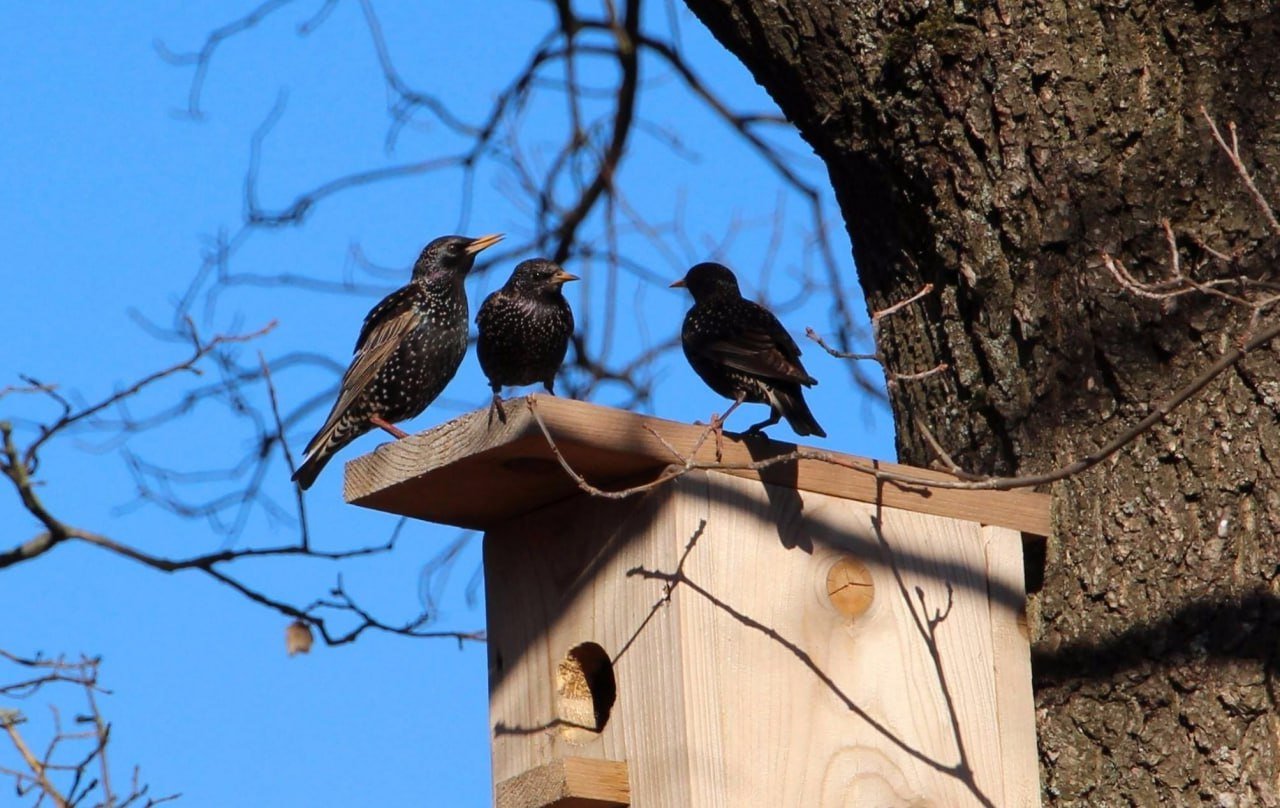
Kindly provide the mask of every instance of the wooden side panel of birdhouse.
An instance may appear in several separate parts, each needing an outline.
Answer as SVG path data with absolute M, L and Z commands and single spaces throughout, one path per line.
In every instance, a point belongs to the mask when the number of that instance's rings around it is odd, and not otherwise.
M 1010 767 L 1004 770 L 1004 802 L 997 805 L 1018 806 L 1040 806 L 1040 794 L 1029 634 L 1025 598 L 1002 597 L 1003 593 L 1025 593 L 1025 569 L 1023 561 L 1023 537 L 1020 532 L 1001 527 L 983 526 L 990 600 L 995 680 L 1002 760 Z
M 502 782 L 564 757 L 625 761 L 633 806 L 1038 805 L 1038 786 L 1027 639 L 1017 626 L 1023 598 L 1020 538 L 1015 531 L 850 501 L 710 472 L 687 475 L 640 499 L 617 501 L 578 497 L 490 531 L 486 541 L 495 781 Z M 872 596 L 866 612 L 851 618 L 848 602 L 829 594 L 832 567 L 852 560 L 867 570 Z M 605 698 L 582 694 L 603 681 L 573 670 L 582 661 L 569 652 L 587 642 L 603 648 L 616 688 L 607 720 L 597 728 Z
M 679 487 L 666 486 L 645 495 L 618 501 L 578 496 L 490 530 L 485 537 L 485 569 L 490 679 L 490 707 L 494 782 L 499 786 L 562 757 L 595 758 L 627 763 L 633 805 L 688 805 L 689 767 L 683 750 L 684 698 L 679 628 L 659 596 L 660 588 L 630 570 L 675 567 Z M 596 720 L 594 698 L 603 699 L 608 695 L 598 678 L 583 683 L 573 678 L 571 650 L 592 642 L 604 649 L 616 687 L 614 702 L 598 728 L 586 726 Z M 643 748 L 642 765 L 631 759 Z

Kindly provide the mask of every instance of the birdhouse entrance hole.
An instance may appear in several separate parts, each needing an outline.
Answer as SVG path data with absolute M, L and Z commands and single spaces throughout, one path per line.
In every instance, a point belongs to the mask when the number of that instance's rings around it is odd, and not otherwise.
M 573 647 L 558 665 L 557 678 L 558 712 L 564 738 L 571 743 L 586 743 L 598 735 L 605 727 L 616 699 L 617 687 L 612 664 L 607 654 L 601 646 L 591 641 Z

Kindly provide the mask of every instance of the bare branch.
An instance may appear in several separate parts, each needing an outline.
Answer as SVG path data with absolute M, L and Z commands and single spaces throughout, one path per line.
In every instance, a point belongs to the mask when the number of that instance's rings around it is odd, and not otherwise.
M 0 774 L 12 778 L 19 797 L 35 791 L 37 807 L 46 800 L 60 808 L 73 808 L 91 796 L 101 806 L 130 806 L 144 799 L 148 808 L 176 798 L 177 794 L 159 798 L 148 798 L 149 787 L 141 784 L 138 767 L 134 767 L 129 793 L 123 794 L 115 790 L 108 754 L 111 730 L 99 707 L 97 695 L 105 692 L 98 683 L 99 659 L 82 656 L 77 660 L 22 657 L 0 648 L 0 658 L 19 670 L 27 681 L 0 686 L 0 692 L 29 697 L 48 688 L 71 686 L 80 690 L 87 706 L 77 711 L 75 724 L 91 726 L 89 730 L 76 732 L 63 729 L 60 708 L 50 703 L 53 732 L 42 756 L 35 754 L 18 727 L 27 719 L 17 710 L 0 710 L 0 722 L 22 766 L 0 765 Z
M 276 429 L 275 437 L 279 443 L 291 476 L 297 471 L 297 465 L 289 446 L 285 429 L 280 413 L 278 397 L 265 356 L 259 351 L 258 356 L 263 378 L 268 392 L 271 410 Z M 307 518 L 305 498 L 301 489 L 295 486 L 294 490 L 300 533 L 300 545 L 305 552 L 310 550 L 310 536 Z
M 188 93 L 187 107 L 179 114 L 192 119 L 203 119 L 203 113 L 200 107 L 201 96 L 212 58 L 221 44 L 228 39 L 255 27 L 272 14 L 294 0 L 267 0 L 248 13 L 212 31 L 199 51 L 183 53 L 172 51 L 162 40 L 156 40 L 154 45 L 160 56 L 171 64 L 195 67 Z M 299 32 L 305 34 L 314 29 L 328 12 L 323 8 L 312 19 L 299 28 Z
M 57 433 L 143 391 L 154 383 L 179 373 L 192 372 L 200 374 L 195 365 L 224 345 L 242 343 L 256 339 L 270 332 L 277 325 L 274 320 L 256 331 L 235 335 L 217 335 L 207 342 L 202 342 L 193 323 L 188 318 L 188 325 L 193 351 L 188 359 L 148 375 L 127 387 L 89 406 L 74 412 L 67 413 L 50 425 L 41 427 L 39 437 L 27 447 L 24 453 L 24 462 L 34 472 L 36 455 L 41 446 Z
M 1257 187 L 1250 173 L 1244 165 L 1239 149 L 1235 123 L 1229 121 L 1228 126 L 1231 137 L 1231 145 L 1227 144 L 1215 122 L 1202 104 L 1199 110 L 1209 126 L 1214 139 L 1230 161 L 1267 221 L 1274 235 L 1280 236 L 1280 222 L 1273 207 Z
M 951 481 L 886 470 L 875 465 L 815 450 L 801 449 L 752 462 L 732 463 L 698 461 L 693 453 L 684 457 L 670 447 L 678 461 L 669 466 L 654 480 L 618 490 L 605 490 L 593 485 L 574 469 L 559 450 L 549 429 L 538 413 L 534 398 L 527 398 L 527 405 L 560 466 L 582 491 L 591 495 L 611 499 L 620 499 L 649 491 L 670 480 L 695 470 L 761 471 L 777 465 L 806 460 L 829 464 L 866 474 L 880 482 L 917 487 L 962 490 L 1007 490 L 1043 486 L 1083 473 L 1119 451 L 1158 423 L 1252 351 L 1265 346 L 1280 335 L 1280 321 L 1276 321 L 1244 343 L 1227 351 L 1169 398 L 1154 407 L 1149 415 L 1126 429 L 1098 450 L 1051 471 L 1023 476 L 979 476 L 964 472 L 952 461 L 950 465 L 959 479 Z
M 329 644 L 343 644 L 371 629 L 411 636 L 451 637 L 462 641 L 482 638 L 478 632 L 426 631 L 421 628 L 431 616 L 427 611 L 401 626 L 374 617 L 344 592 L 337 600 L 319 601 L 301 608 L 250 587 L 222 569 L 231 564 L 271 558 L 303 558 L 328 561 L 347 560 L 387 553 L 394 549 L 399 530 L 386 543 L 324 552 L 312 548 L 302 493 L 293 488 L 299 525 L 297 542 L 264 547 L 243 546 L 177 559 L 155 555 L 101 533 L 66 523 L 49 511 L 37 491 L 38 483 L 34 476 L 41 448 L 51 439 L 80 424 L 95 424 L 95 417 L 111 406 L 121 407 L 160 380 L 182 372 L 202 373 L 201 361 L 212 357 L 226 374 L 231 360 L 217 352 L 223 346 L 242 343 L 266 334 L 274 324 L 243 335 L 220 335 L 203 341 L 188 322 L 191 351 L 189 358 L 156 372 L 91 405 L 76 409 L 60 397 L 54 398 L 62 411 L 52 423 L 39 426 L 34 440 L 25 448 L 18 445 L 12 424 L 0 421 L 0 472 L 10 481 L 23 506 L 45 529 L 32 538 L 0 554 L 0 569 L 33 559 L 64 541 L 82 541 L 167 574 L 196 569 L 249 599 L 316 628 Z M 270 366 L 259 352 L 257 374 L 265 386 L 273 429 L 258 420 L 261 451 L 254 459 L 251 493 L 260 485 L 268 467 L 264 461 L 277 444 L 291 471 L 294 467 Z M 229 397 L 236 410 L 251 416 L 254 410 L 240 400 L 238 371 L 214 389 Z M 138 426 L 126 412 L 117 428 L 125 433 Z M 31 384 L 27 389 L 57 397 L 50 385 Z M 329 622 L 334 617 L 356 622 L 354 627 L 338 629 Z M 154 423 L 162 423 L 188 410 L 180 406 Z M 147 470 L 147 463 L 129 455 L 135 468 Z M 329 619 L 316 612 L 335 612 Z
M 933 284 L 927 283 L 913 295 L 872 314 L 872 340 L 875 351 L 871 353 L 859 353 L 836 349 L 828 344 L 813 328 L 806 328 L 806 337 L 815 342 L 833 357 L 858 361 L 875 361 L 881 365 L 886 375 L 887 387 L 892 388 L 902 381 L 920 381 L 949 370 L 949 365 L 941 362 L 929 369 L 911 373 L 904 373 L 895 371 L 889 367 L 886 357 L 880 347 L 880 324 L 886 318 L 901 311 L 906 307 L 928 296 L 933 290 Z

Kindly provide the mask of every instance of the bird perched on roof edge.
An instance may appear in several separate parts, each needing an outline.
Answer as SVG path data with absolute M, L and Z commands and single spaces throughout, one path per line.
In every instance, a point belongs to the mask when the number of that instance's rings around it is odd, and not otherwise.
M 724 265 L 709 262 L 694 265 L 682 279 L 670 286 L 687 288 L 694 298 L 694 304 L 684 318 L 681 335 L 682 349 L 695 372 L 717 393 L 735 401 L 720 421 L 742 402 L 765 403 L 771 407 L 771 417 L 750 427 L 746 433 L 757 433 L 784 417 L 797 435 L 827 437 L 804 401 L 802 386 L 816 385 L 818 381 L 808 374 L 800 361 L 801 351 L 794 340 L 771 312 L 754 302 L 743 298 L 735 275 Z
M 501 387 L 540 383 L 553 395 L 555 376 L 565 356 L 575 326 L 572 311 L 562 292 L 563 283 L 580 279 L 549 260 L 536 257 L 518 264 L 506 284 L 486 298 L 477 314 L 477 357 L 494 393 L 490 417 L 495 409 L 503 423 L 506 419 L 500 400 Z
M 466 352 L 469 314 L 463 281 L 475 262 L 476 254 L 501 240 L 501 233 L 474 238 L 453 235 L 434 239 L 422 251 L 415 264 L 410 282 L 386 297 L 367 314 L 355 346 L 354 357 L 339 386 L 338 397 L 325 422 L 306 448 L 304 460 L 292 477 L 304 490 L 310 487 L 323 467 L 337 451 L 376 426 L 400 438 L 406 435 L 392 424 L 419 415 L 440 393 L 455 374 Z

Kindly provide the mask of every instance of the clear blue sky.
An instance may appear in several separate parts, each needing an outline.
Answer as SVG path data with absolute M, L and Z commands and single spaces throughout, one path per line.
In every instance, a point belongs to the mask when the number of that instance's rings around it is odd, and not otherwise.
M 252 3 L 9 4 L 0 15 L 0 145 L 4 153 L 0 229 L 6 247 L 0 388 L 26 373 L 93 400 L 183 354 L 143 333 L 128 312 L 163 321 L 192 278 L 209 236 L 239 223 L 249 137 L 285 88 L 288 107 L 264 149 L 260 194 L 267 207 L 285 205 L 300 191 L 344 172 L 420 158 L 447 145 L 440 129 L 408 130 L 388 157 L 382 79 L 354 2 L 339 2 L 325 24 L 306 38 L 293 30 L 320 2 L 288 8 L 221 48 L 211 65 L 200 122 L 180 119 L 192 75 L 159 59 L 153 41 L 186 51 Z M 193 573 L 167 577 L 87 546 L 71 544 L 0 574 L 0 647 L 19 654 L 102 654 L 116 772 L 138 763 L 156 795 L 183 792 L 182 805 L 486 805 L 490 794 L 484 647 L 368 634 L 353 645 L 289 659 L 283 652 L 284 619 Z M 768 222 L 778 204 L 775 178 L 659 70 L 657 90 L 641 102 L 645 120 L 680 134 L 687 155 L 674 158 L 653 133 L 637 132 L 621 182 L 647 214 L 658 218 L 682 206 L 689 237 L 650 257 L 650 271 L 674 279 L 722 240 L 732 221 Z M 301 227 L 256 234 L 234 258 L 234 270 L 263 274 L 294 272 L 337 281 L 352 272 L 348 250 L 355 243 L 378 265 L 407 268 L 424 242 L 463 222 L 457 176 L 438 175 L 352 192 L 321 203 Z M 552 6 L 531 2 L 440 3 L 379 7 L 392 51 L 410 82 L 433 90 L 474 119 L 524 58 Z M 63 520 L 172 557 L 290 540 L 297 526 L 256 511 L 236 537 L 136 502 L 136 489 L 118 453 L 85 436 L 48 447 L 40 471 L 48 504 Z M 392 556 L 338 565 L 285 560 L 234 569 L 254 585 L 301 603 L 324 594 L 341 569 L 348 590 L 388 619 L 408 619 L 422 604 L 423 569 L 459 531 L 413 524 Z M 258 346 L 270 357 L 305 349 L 346 361 L 360 321 L 377 296 L 323 294 L 291 288 L 236 287 L 199 311 L 205 333 L 277 320 L 280 326 Z M 826 448 L 892 459 L 892 430 L 887 411 L 858 394 L 841 364 L 814 347 L 805 351 L 810 372 L 824 381 L 811 395 L 811 406 L 830 434 Z M 616 297 L 615 354 L 620 357 L 674 333 L 689 302 L 680 293 L 635 285 L 608 290 L 598 282 L 573 300 L 580 319 L 606 317 L 605 295 Z M 191 468 L 205 468 L 244 450 L 243 439 L 213 407 L 136 445 L 146 456 Z M 334 463 L 308 495 L 318 544 L 334 548 L 384 539 L 394 520 L 341 504 L 341 464 Z M 748 73 L 681 10 L 685 52 L 714 86 L 743 108 L 773 110 Z M 653 410 L 661 416 L 692 421 L 724 407 L 676 354 L 660 364 Z M 495 172 L 478 178 L 467 232 L 528 233 L 530 221 Z M 464 597 L 479 562 L 479 537 L 470 541 L 444 588 L 438 628 L 482 628 L 484 603 Z M 793 198 L 766 287 L 771 298 L 796 299 L 794 276 L 803 259 L 802 211 Z M 406 428 L 425 429 L 486 401 L 487 388 L 471 355 L 440 402 Z M 749 225 L 718 255 L 756 292 L 771 228 Z M 28 539 L 38 528 L 6 488 L 0 495 L 4 548 Z M 297 372 L 277 379 L 286 408 L 333 383 L 323 372 Z M 817 294 L 784 313 L 792 332 L 828 328 L 828 301 Z M 183 377 L 137 404 L 143 413 L 170 404 L 193 379 Z M 535 151 L 541 126 L 554 128 L 560 107 L 534 105 L 527 130 Z M 46 414 L 34 400 L 0 400 L 0 418 Z M 511 268 L 502 266 L 470 282 L 472 308 Z M 20 704 L 35 739 L 48 716 L 39 696 Z M 277 462 L 267 489 L 284 504 L 290 500 L 286 468 Z M 837 257 L 855 286 L 843 226 L 833 217 Z M 807 158 L 806 175 L 820 183 L 826 172 L 794 136 L 786 147 Z M 299 449 L 324 415 L 318 411 L 290 436 Z M 344 460 L 375 447 L 384 437 L 371 434 L 343 453 Z M 364 275 L 359 279 L 389 291 L 395 281 Z M 12 765 L 10 749 L 0 747 L 0 766 Z

